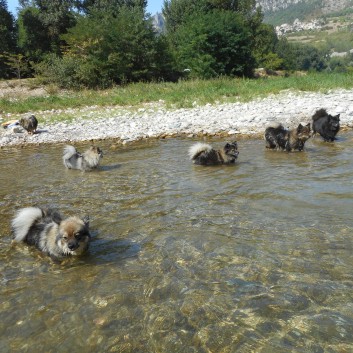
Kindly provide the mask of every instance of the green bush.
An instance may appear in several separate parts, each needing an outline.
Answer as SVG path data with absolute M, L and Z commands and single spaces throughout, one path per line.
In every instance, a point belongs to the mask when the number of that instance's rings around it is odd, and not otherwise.
M 33 64 L 35 71 L 37 77 L 41 79 L 45 83 L 51 83 L 63 88 L 77 89 L 80 88 L 80 83 L 77 77 L 77 70 L 81 65 L 76 58 L 71 57 L 67 57 L 61 58 L 54 54 L 48 54 L 44 59 L 44 60 L 37 64 Z
M 191 77 L 204 78 L 210 78 L 223 75 L 232 76 L 251 76 L 255 65 L 255 61 L 252 52 L 250 31 L 239 14 L 230 11 L 214 10 L 212 12 L 190 16 L 188 21 L 180 25 L 173 35 L 173 39 L 176 47 L 176 55 L 178 63 L 178 69 L 182 71 L 186 69 L 190 70 Z

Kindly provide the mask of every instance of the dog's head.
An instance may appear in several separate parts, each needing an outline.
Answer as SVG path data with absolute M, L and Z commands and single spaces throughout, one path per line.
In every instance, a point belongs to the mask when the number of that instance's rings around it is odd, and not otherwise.
M 231 143 L 226 143 L 224 147 L 223 146 L 223 150 L 228 159 L 228 163 L 230 163 L 235 162 L 235 161 L 238 157 L 239 154 L 238 149 L 237 142 L 235 141 Z
M 310 123 L 309 123 L 306 125 L 299 124 L 296 130 L 296 134 L 298 139 L 303 142 L 304 142 L 307 140 L 311 137 L 311 132 Z
M 328 119 L 329 125 L 331 130 L 336 131 L 338 131 L 340 127 L 340 114 L 333 116 L 332 115 L 328 115 Z
M 65 255 L 79 255 L 88 249 L 89 243 L 91 237 L 89 231 L 89 221 L 88 216 L 82 219 L 78 217 L 74 216 L 66 219 L 60 222 L 58 235 L 56 241 L 57 244 Z
M 103 156 L 103 152 L 100 148 L 95 146 L 91 146 L 90 148 L 90 152 L 93 154 L 95 154 L 99 156 L 101 159 Z

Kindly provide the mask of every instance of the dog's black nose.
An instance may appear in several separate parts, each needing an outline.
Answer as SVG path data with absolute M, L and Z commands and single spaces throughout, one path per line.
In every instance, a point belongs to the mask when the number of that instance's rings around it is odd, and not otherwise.
M 78 248 L 79 246 L 79 244 L 77 243 L 69 243 L 68 246 L 68 248 L 72 251 Z

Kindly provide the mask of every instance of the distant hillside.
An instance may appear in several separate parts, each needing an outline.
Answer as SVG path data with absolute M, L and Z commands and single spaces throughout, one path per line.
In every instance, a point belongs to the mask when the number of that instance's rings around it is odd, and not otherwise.
M 299 19 L 301 21 L 310 21 L 327 15 L 346 11 L 350 9 L 353 10 L 353 0 L 257 0 L 257 5 L 261 6 L 264 14 L 264 21 L 274 25 L 279 25 L 285 23 L 293 23 L 294 19 Z

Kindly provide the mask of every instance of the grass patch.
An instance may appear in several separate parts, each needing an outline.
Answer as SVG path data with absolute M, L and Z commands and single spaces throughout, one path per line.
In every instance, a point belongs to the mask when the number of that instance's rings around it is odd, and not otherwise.
M 5 113 L 17 114 L 49 110 L 66 110 L 72 108 L 81 108 L 87 106 L 95 106 L 102 108 L 109 106 L 119 106 L 131 110 L 138 109 L 146 103 L 161 103 L 168 108 L 188 108 L 197 105 L 213 104 L 239 101 L 244 102 L 273 94 L 277 94 L 285 90 L 308 92 L 313 91 L 327 92 L 328 90 L 341 88 L 348 89 L 353 88 L 353 75 L 345 73 L 309 73 L 305 75 L 291 75 L 287 77 L 273 77 L 257 79 L 233 79 L 224 77 L 211 80 L 199 80 L 181 81 L 177 83 L 138 83 L 102 91 L 87 90 L 75 92 L 56 92 L 39 97 L 17 98 L 0 98 L 0 110 Z M 71 116 L 61 112 L 57 116 Z M 70 120 L 64 118 L 58 120 Z

